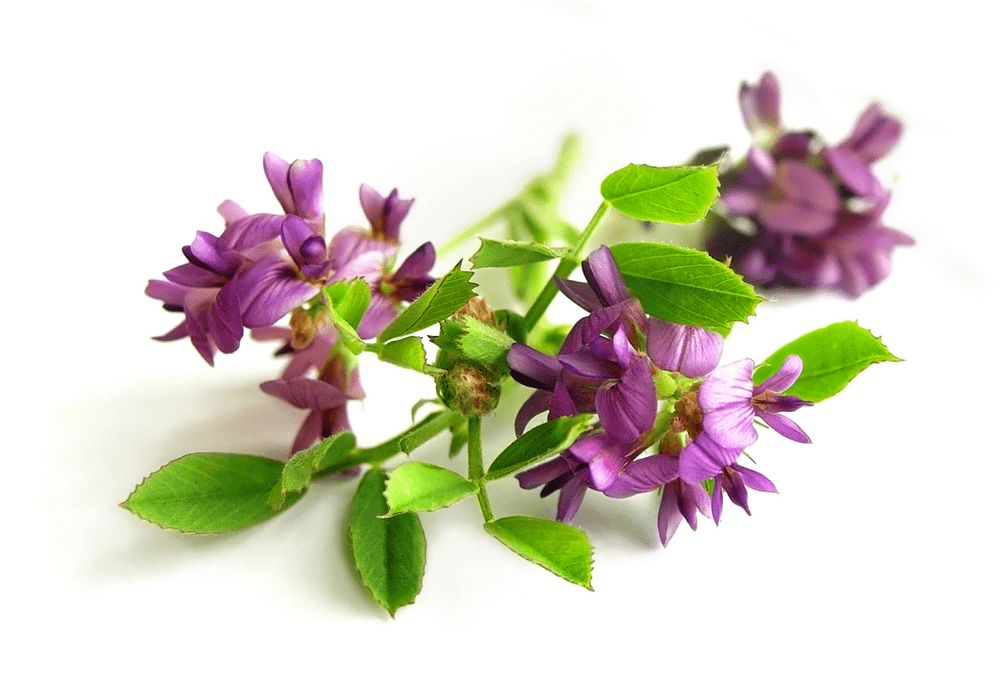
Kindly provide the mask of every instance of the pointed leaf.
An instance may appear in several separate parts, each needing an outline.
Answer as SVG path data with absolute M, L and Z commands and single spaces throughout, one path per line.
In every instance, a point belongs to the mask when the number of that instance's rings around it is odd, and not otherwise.
M 453 471 L 435 465 L 419 462 L 405 462 L 390 472 L 385 488 L 385 496 L 388 503 L 389 514 L 397 514 L 403 512 L 420 512 L 431 511 L 445 507 L 477 492 L 478 486 Z
M 445 319 L 457 311 L 472 297 L 476 285 L 469 281 L 473 273 L 460 271 L 461 261 L 443 277 L 432 284 L 428 289 L 385 328 L 378 337 L 378 342 L 383 343 L 395 338 L 407 335 L 424 329 Z
M 490 268 L 519 266 L 559 258 L 569 253 L 569 248 L 552 248 L 538 242 L 500 241 L 481 238 L 481 245 L 477 252 L 470 258 L 473 268 Z
M 900 362 L 899 358 L 890 353 L 879 337 L 874 337 L 870 331 L 862 328 L 856 322 L 847 321 L 836 323 L 809 333 L 784 346 L 771 355 L 754 373 L 754 382 L 760 383 L 776 372 L 789 355 L 799 355 L 803 362 L 803 369 L 799 379 L 784 393 L 817 403 L 837 394 L 869 365 L 887 361 Z
M 288 493 L 302 490 L 309 485 L 312 475 L 321 470 L 335 467 L 348 457 L 356 445 L 355 437 L 351 432 L 345 431 L 326 438 L 315 445 L 295 453 L 283 466 L 281 480 L 270 495 L 269 502 L 275 509 L 281 507 Z
M 529 430 L 506 447 L 487 469 L 486 480 L 495 480 L 520 470 L 544 458 L 563 451 L 572 445 L 587 428 L 594 417 L 590 413 L 573 417 L 561 417 L 548 421 Z
M 220 533 L 238 530 L 270 518 L 300 498 L 299 494 L 288 495 L 281 507 L 275 508 L 268 503 L 269 494 L 280 482 L 284 467 L 282 462 L 252 455 L 212 453 L 193 453 L 172 461 L 146 478 L 121 505 L 135 514 L 164 528 L 196 533 Z
M 484 526 L 487 532 L 519 555 L 569 581 L 592 590 L 590 583 L 592 558 L 592 548 L 586 535 L 578 529 L 555 521 L 530 517 L 514 516 L 488 521 Z
M 716 166 L 686 166 L 654 167 L 643 165 L 632 164 L 611 174 L 601 184 L 601 194 L 614 208 L 638 220 L 677 223 L 688 223 L 696 221 L 703 217 L 718 195 L 718 171 Z
M 370 287 L 363 279 L 356 279 L 351 281 L 343 297 L 336 305 L 336 310 L 347 323 L 354 328 L 358 327 L 370 303 Z
M 419 372 L 423 372 L 426 364 L 425 351 L 421 339 L 415 336 L 409 336 L 404 338 L 392 341 L 379 347 L 377 354 L 380 360 Z
M 641 303 L 648 314 L 667 321 L 719 330 L 730 327 L 734 322 L 745 321 L 762 299 L 737 273 L 703 252 L 663 244 L 641 243 L 624 243 L 612 246 L 611 251 L 630 291 Z
M 354 562 L 362 582 L 371 596 L 393 616 L 399 607 L 413 603 L 421 588 L 425 562 L 425 537 L 418 517 L 410 512 L 386 518 L 388 507 L 384 496 L 385 478 L 384 472 L 374 468 L 365 474 L 351 503 L 349 518 L 349 543 Z
M 448 410 L 442 410 L 428 415 L 422 420 L 411 428 L 399 438 L 398 443 L 401 452 L 409 454 L 416 449 L 443 431 L 449 428 L 456 423 L 465 419 L 464 415 Z

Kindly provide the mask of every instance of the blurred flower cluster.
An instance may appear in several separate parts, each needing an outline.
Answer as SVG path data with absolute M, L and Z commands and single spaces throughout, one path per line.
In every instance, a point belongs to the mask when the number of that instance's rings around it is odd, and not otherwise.
M 569 522 L 577 512 L 588 487 L 611 497 L 625 497 L 663 488 L 657 523 L 660 540 L 666 544 L 683 518 L 695 529 L 698 511 L 720 522 L 723 494 L 748 512 L 747 488 L 775 492 L 772 482 L 760 474 L 736 463 L 743 451 L 757 440 L 755 417 L 792 441 L 811 442 L 805 433 L 784 414 L 812 403 L 781 393 L 795 383 L 803 367 L 799 356 L 791 355 L 776 374 L 756 386 L 753 381 L 754 361 L 745 360 L 718 367 L 724 338 L 715 332 L 645 316 L 640 302 L 631 295 L 609 249 L 601 246 L 581 265 L 587 283 L 558 279 L 557 288 L 589 314 L 574 324 L 554 358 L 523 344 L 514 344 L 508 356 L 512 376 L 520 383 L 536 389 L 517 414 L 516 431 L 519 436 L 534 416 L 546 411 L 549 419 L 595 412 L 599 421 L 558 457 L 517 475 L 522 488 L 542 487 L 542 497 L 560 490 L 557 518 Z M 653 447 L 657 454 L 640 456 Z
M 740 91 L 740 106 L 745 124 L 753 137 L 753 144 L 743 160 L 721 174 L 721 201 L 716 215 L 710 216 L 706 249 L 717 258 L 730 258 L 732 267 L 749 281 L 765 287 L 832 288 L 856 297 L 889 275 L 893 248 L 914 243 L 910 237 L 883 224 L 882 217 L 892 194 L 875 175 L 871 166 L 893 148 L 903 132 L 900 121 L 884 112 L 878 104 L 871 104 L 861 115 L 849 137 L 836 145 L 827 144 L 815 130 L 787 130 L 780 121 L 780 88 L 773 73 L 765 73 L 756 85 L 743 84 Z

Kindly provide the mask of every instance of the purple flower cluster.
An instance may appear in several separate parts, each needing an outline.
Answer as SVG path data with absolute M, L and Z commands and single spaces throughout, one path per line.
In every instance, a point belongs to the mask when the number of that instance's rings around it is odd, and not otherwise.
M 889 275 L 891 253 L 896 246 L 914 244 L 910 237 L 881 223 L 891 195 L 874 174 L 870 166 L 889 152 L 901 137 L 902 124 L 873 103 L 863 112 L 850 136 L 837 145 L 826 145 L 814 131 L 788 131 L 781 126 L 779 85 L 773 73 L 765 73 L 756 85 L 743 84 L 740 91 L 740 105 L 744 121 L 755 142 L 742 162 L 722 175 L 721 205 L 725 222 L 717 225 L 707 241 L 708 251 L 718 257 L 731 257 L 733 268 L 756 285 L 839 289 L 851 296 L 857 296 Z
M 798 378 L 803 366 L 799 356 L 790 356 L 777 373 L 756 386 L 752 379 L 754 364 L 750 359 L 719 367 L 723 339 L 718 333 L 648 317 L 627 288 L 610 251 L 603 246 L 589 256 L 582 267 L 587 283 L 557 280 L 559 290 L 589 313 L 571 328 L 555 358 L 516 343 L 507 357 L 514 379 L 536 389 L 519 411 L 515 431 L 522 433 L 533 416 L 545 412 L 551 418 L 596 412 L 599 422 L 557 458 L 517 475 L 518 481 L 526 489 L 542 486 L 542 497 L 559 490 L 558 519 L 567 522 L 575 516 L 588 487 L 611 497 L 624 497 L 663 488 L 657 529 L 665 545 L 683 518 L 695 529 L 698 512 L 720 521 L 723 493 L 748 512 L 747 488 L 776 492 L 769 479 L 736 463 L 743 451 L 756 441 L 755 418 L 787 437 L 800 442 L 811 442 L 805 433 L 784 414 L 811 403 L 783 394 Z M 711 496 L 702 485 L 712 480 Z M 656 454 L 640 456 L 655 446 Z
M 280 380 L 262 384 L 263 391 L 311 411 L 294 444 L 294 452 L 312 441 L 349 428 L 345 407 L 347 401 L 364 397 L 355 368 L 339 350 L 338 334 L 318 306 L 302 307 L 318 297 L 322 289 L 336 282 L 362 278 L 371 288 L 371 302 L 357 330 L 362 338 L 374 338 L 396 317 L 401 303 L 415 300 L 434 280 L 429 275 L 436 253 L 429 241 L 407 257 L 397 270 L 392 271 L 399 247 L 400 227 L 414 200 L 400 200 L 396 189 L 386 198 L 365 184 L 360 187 L 360 202 L 372 228 L 346 227 L 326 243 L 322 185 L 322 164 L 318 159 L 288 162 L 269 152 L 264 157 L 264 173 L 283 212 L 249 214 L 229 199 L 218 207 L 226 226 L 219 236 L 199 231 L 192 243 L 181 250 L 188 262 L 164 272 L 165 280 L 150 280 L 145 293 L 163 302 L 165 309 L 185 315 L 181 323 L 156 340 L 169 341 L 188 337 L 201 356 L 212 366 L 216 352 L 231 353 L 238 349 L 246 327 L 256 338 L 284 340 L 280 354 L 291 354 L 291 362 Z M 292 313 L 290 328 L 273 326 Z M 317 379 L 306 376 L 316 370 Z

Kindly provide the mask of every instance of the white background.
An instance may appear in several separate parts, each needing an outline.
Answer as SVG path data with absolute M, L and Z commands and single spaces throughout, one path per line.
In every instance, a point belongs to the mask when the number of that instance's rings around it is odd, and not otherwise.
M 991 679 L 1003 634 L 1001 342 L 1002 173 L 1001 20 L 976 2 L 954 2 L 930 12 L 918 4 L 850 1 L 815 10 L 812 3 L 628 3 L 511 0 L 495 3 L 24 2 L 6 9 L 0 46 L 3 109 L 1 186 L 8 255 L 2 273 L 6 389 L 3 506 L 3 663 L 19 680 L 99 674 L 106 678 L 272 679 L 306 674 L 328 678 L 588 676 L 801 679 Z M 256 389 L 279 370 L 267 347 L 250 343 L 209 369 L 187 342 L 151 342 L 178 321 L 141 293 L 148 279 L 183 261 L 179 249 L 199 230 L 220 231 L 215 205 L 229 197 L 251 211 L 278 211 L 261 171 L 261 153 L 323 159 L 329 231 L 364 220 L 355 198 L 360 181 L 418 199 L 404 226 L 405 250 L 450 235 L 493 208 L 550 165 L 563 134 L 578 130 L 585 149 L 563 208 L 568 219 L 583 226 L 597 206 L 600 179 L 629 162 L 672 165 L 704 145 L 748 143 L 735 100 L 738 84 L 771 68 L 780 76 L 786 124 L 817 127 L 833 142 L 845 137 L 862 108 L 875 99 L 906 122 L 905 138 L 878 171 L 895 189 L 886 222 L 915 236 L 918 246 L 897 251 L 891 279 L 856 301 L 827 293 L 767 303 L 731 336 L 723 359 L 760 358 L 801 333 L 841 319 L 857 319 L 907 362 L 870 368 L 838 397 L 797 415 L 816 443 L 801 447 L 769 432 L 751 452 L 782 494 L 753 494 L 751 518 L 729 506 L 720 525 L 681 530 L 666 550 L 656 541 L 654 499 L 588 499 L 576 521 L 596 543 L 593 594 L 526 563 L 484 535 L 474 500 L 423 518 L 429 544 L 423 592 L 392 621 L 362 594 L 341 546 L 352 483 L 324 482 L 284 515 L 251 530 L 220 538 L 164 532 L 117 507 L 141 478 L 175 456 L 199 450 L 284 454 L 302 415 Z M 433 392 L 426 378 L 364 365 L 368 399 L 352 418 L 361 443 L 376 443 L 407 424 L 407 405 Z M 552 514 L 555 507 L 507 481 L 489 490 L 498 513 Z M 501 415 L 486 441 L 489 456 L 505 444 L 512 425 Z M 604 239 L 642 238 L 625 226 L 609 226 Z M 500 297 L 500 280 L 478 275 L 486 295 Z M 471 249 L 438 263 L 440 274 Z

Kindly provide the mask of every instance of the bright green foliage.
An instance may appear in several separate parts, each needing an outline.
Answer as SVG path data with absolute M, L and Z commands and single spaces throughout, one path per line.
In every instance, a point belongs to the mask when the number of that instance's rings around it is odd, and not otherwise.
M 760 383 L 777 371 L 789 355 L 799 355 L 803 362 L 803 370 L 798 380 L 786 393 L 816 403 L 836 395 L 869 365 L 887 361 L 901 361 L 891 354 L 881 340 L 855 322 L 846 321 L 835 323 L 809 333 L 784 346 L 771 355 L 754 373 L 754 382 Z
M 288 493 L 300 491 L 309 485 L 312 475 L 320 470 L 338 466 L 350 457 L 356 446 L 355 436 L 349 431 L 338 433 L 292 455 L 283 467 L 280 481 L 269 496 L 269 504 L 277 509 L 282 506 Z
M 461 308 L 472 296 L 476 285 L 470 282 L 472 273 L 461 271 L 459 262 L 452 270 L 434 283 L 417 299 L 412 303 L 396 318 L 388 326 L 378 337 L 377 342 L 381 343 L 422 330 L 447 318 Z
M 445 507 L 477 492 L 478 486 L 453 471 L 435 465 L 419 462 L 407 462 L 397 467 L 390 472 L 385 488 L 385 497 L 388 503 L 389 514 L 397 514 L 403 512 L 420 512 L 431 511 Z
M 279 484 L 284 468 L 283 463 L 272 459 L 244 454 L 197 453 L 184 456 L 169 463 L 146 478 L 121 505 L 142 518 L 165 528 L 196 533 L 220 533 L 238 530 L 270 518 L 300 498 L 299 494 L 288 495 L 281 507 L 275 508 L 267 502 L 271 491 Z
M 631 164 L 607 176 L 601 185 L 601 194 L 613 207 L 629 216 L 640 220 L 676 223 L 688 223 L 696 221 L 703 217 L 718 195 L 718 170 L 716 166 L 688 166 L 654 167 L 643 165 Z
M 495 480 L 520 470 L 544 458 L 567 449 L 588 427 L 593 418 L 590 413 L 573 417 L 559 417 L 532 428 L 507 446 L 489 467 L 486 473 L 486 480 Z
M 336 310 L 343 319 L 354 329 L 358 326 L 369 305 L 370 299 L 370 287 L 363 279 L 356 279 L 347 283 L 347 288 L 340 301 L 334 302 Z
M 415 336 L 409 336 L 388 343 L 379 347 L 377 354 L 379 359 L 383 361 L 420 372 L 424 371 L 426 363 L 425 351 L 421 339 Z
M 384 495 L 385 473 L 379 469 L 372 469 L 365 474 L 351 503 L 349 518 L 349 545 L 356 568 L 364 585 L 373 598 L 393 616 L 399 607 L 413 603 L 421 588 L 425 564 L 426 542 L 417 514 L 407 513 L 385 518 L 388 508 Z
M 722 331 L 738 321 L 745 321 L 763 299 L 736 273 L 704 252 L 663 244 L 641 243 L 625 243 L 612 246 L 611 250 L 628 287 L 649 315 L 672 322 L 703 327 Z
M 590 583 L 592 559 L 592 548 L 586 535 L 578 529 L 555 521 L 530 517 L 514 516 L 492 520 L 483 525 L 487 532 L 519 555 L 569 581 L 592 590 Z
M 470 259 L 474 268 L 487 268 L 510 267 L 525 265 L 562 257 L 569 252 L 569 248 L 554 248 L 535 242 L 500 241 L 482 238 L 480 248 Z

